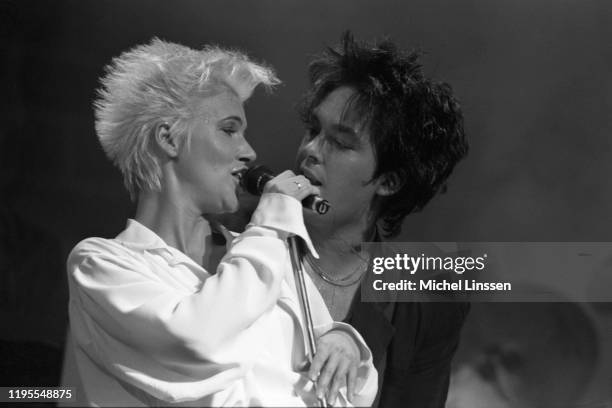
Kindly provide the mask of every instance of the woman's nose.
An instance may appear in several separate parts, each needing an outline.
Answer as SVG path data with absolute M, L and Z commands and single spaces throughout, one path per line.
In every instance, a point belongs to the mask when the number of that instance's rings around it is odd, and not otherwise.
M 243 139 L 243 141 L 239 154 L 239 160 L 243 162 L 247 163 L 255 161 L 257 155 L 253 148 L 251 146 L 246 140 L 247 139 Z

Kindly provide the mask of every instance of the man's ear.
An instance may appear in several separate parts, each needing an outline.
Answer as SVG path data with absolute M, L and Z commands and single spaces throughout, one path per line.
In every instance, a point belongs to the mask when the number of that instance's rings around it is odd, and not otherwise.
M 162 122 L 155 126 L 154 132 L 154 136 L 155 142 L 159 149 L 164 153 L 170 158 L 176 158 L 179 153 L 179 148 L 178 139 L 175 133 L 170 131 L 170 125 L 166 122 Z
M 404 182 L 397 173 L 391 172 L 380 176 L 379 180 L 379 184 L 377 189 L 376 194 L 380 196 L 389 196 L 394 194 L 398 192 L 403 186 Z

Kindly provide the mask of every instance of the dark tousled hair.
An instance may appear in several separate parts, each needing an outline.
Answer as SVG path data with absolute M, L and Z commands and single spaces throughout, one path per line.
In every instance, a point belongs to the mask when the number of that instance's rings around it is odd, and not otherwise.
M 389 196 L 377 196 L 372 204 L 374 221 L 381 227 L 384 236 L 391 237 L 400 233 L 402 220 L 409 214 L 421 210 L 437 192 L 446 188 L 445 183 L 457 163 L 467 154 L 468 148 L 463 127 L 463 114 L 449 84 L 431 81 L 423 75 L 418 52 L 402 53 L 389 39 L 376 44 L 358 43 L 349 32 L 345 32 L 338 47 L 328 49 L 312 61 L 309 67 L 310 90 L 303 99 L 299 109 L 303 119 L 308 122 L 314 109 L 335 89 L 344 86 L 352 87 L 356 92 L 345 108 L 350 109 L 361 116 L 370 131 L 371 141 L 376 159 L 376 168 L 372 179 L 387 175 L 397 181 L 399 187 L 395 193 Z

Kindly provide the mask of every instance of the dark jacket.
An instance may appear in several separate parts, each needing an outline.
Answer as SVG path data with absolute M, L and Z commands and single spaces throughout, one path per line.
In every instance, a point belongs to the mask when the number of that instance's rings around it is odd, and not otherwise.
M 469 309 L 469 303 L 403 302 L 361 302 L 360 290 L 358 290 L 350 312 L 345 321 L 355 327 L 362 335 L 372 351 L 374 363 L 379 373 L 379 391 L 373 407 L 388 408 L 400 407 L 421 408 L 443 408 L 446 400 L 450 374 L 450 364 L 459 342 L 460 332 Z M 225 245 L 225 237 L 216 231 L 213 235 L 215 245 Z M 380 242 L 381 238 L 377 235 L 375 241 Z
M 346 322 L 354 326 L 362 335 L 372 351 L 374 363 L 379 373 L 379 392 L 374 405 L 383 408 L 404 407 L 427 408 L 443 408 L 447 396 L 452 358 L 458 346 L 461 328 L 469 310 L 469 303 L 428 302 L 424 303 L 409 302 L 386 303 L 361 302 L 359 291 Z

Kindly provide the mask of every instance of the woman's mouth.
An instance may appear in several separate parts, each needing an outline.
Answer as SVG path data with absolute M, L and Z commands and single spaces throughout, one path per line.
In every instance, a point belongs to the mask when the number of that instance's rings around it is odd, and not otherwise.
M 246 167 L 240 167 L 242 168 L 234 169 L 231 173 L 232 177 L 236 180 L 237 183 L 240 187 L 242 184 L 242 179 L 247 169 Z
M 242 168 L 242 167 L 238 169 L 234 169 L 231 174 L 239 181 L 241 181 L 244 174 L 247 170 L 247 168 Z

